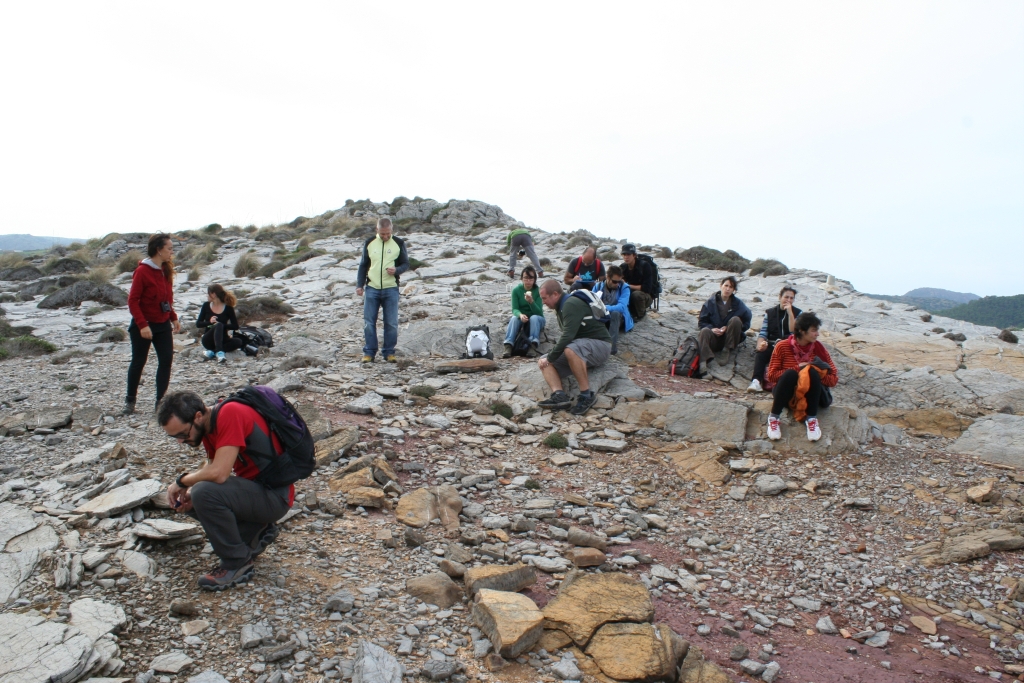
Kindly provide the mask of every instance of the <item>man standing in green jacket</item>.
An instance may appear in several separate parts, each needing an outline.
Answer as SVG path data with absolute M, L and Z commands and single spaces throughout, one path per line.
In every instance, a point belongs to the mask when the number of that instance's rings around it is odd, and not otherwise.
M 376 322 L 379 310 L 383 309 L 384 332 L 383 337 L 383 356 L 387 362 L 396 362 L 395 350 L 398 334 L 399 276 L 409 268 L 407 252 L 404 242 L 392 235 L 393 228 L 391 218 L 383 217 L 377 220 L 376 236 L 369 239 L 363 245 L 362 257 L 357 273 L 357 295 L 364 296 L 364 345 L 362 362 L 367 363 L 373 362 L 378 346 Z
M 562 379 L 570 375 L 574 376 L 580 389 L 580 396 L 570 412 L 575 415 L 583 415 L 596 403 L 596 393 L 589 387 L 588 370 L 603 365 L 611 354 L 611 336 L 602 321 L 594 318 L 590 304 L 582 299 L 583 293 L 573 294 L 564 293 L 560 284 L 554 279 L 544 282 L 540 290 L 541 299 L 546 306 L 555 311 L 561 331 L 559 339 L 548 354 L 538 360 L 538 365 L 552 393 L 549 398 L 539 402 L 539 406 L 556 410 L 570 407 L 571 399 L 563 389 Z
M 513 278 L 515 274 L 517 259 L 520 251 L 524 252 L 536 269 L 539 278 L 544 278 L 544 273 L 534 249 L 534 244 L 528 229 L 521 228 L 515 228 L 508 234 L 507 241 L 510 252 L 509 267 L 507 274 L 509 278 Z

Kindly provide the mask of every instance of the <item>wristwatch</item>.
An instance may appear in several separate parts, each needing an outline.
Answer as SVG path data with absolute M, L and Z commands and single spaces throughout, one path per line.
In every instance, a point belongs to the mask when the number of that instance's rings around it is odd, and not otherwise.
M 180 487 L 179 488 L 183 489 L 187 489 L 188 487 L 182 482 L 182 478 L 186 473 L 181 473 L 183 474 L 179 474 L 175 481 L 176 485 Z

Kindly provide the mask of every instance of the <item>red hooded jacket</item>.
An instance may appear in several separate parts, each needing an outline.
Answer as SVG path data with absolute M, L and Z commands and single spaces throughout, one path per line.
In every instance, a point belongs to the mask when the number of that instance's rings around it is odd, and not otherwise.
M 128 299 L 129 311 L 137 327 L 141 329 L 149 326 L 150 323 L 164 323 L 170 320 L 177 320 L 177 315 L 173 308 L 173 284 L 167 281 L 161 269 L 148 264 L 144 261 L 140 261 L 134 273 Z M 164 311 L 161 306 L 161 302 L 167 302 L 169 311 Z

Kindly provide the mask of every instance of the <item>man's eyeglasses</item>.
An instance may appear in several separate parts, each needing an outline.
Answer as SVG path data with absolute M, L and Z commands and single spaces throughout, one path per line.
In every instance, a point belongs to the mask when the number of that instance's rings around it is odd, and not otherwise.
M 186 441 L 190 438 L 192 430 L 194 426 L 194 422 L 189 420 L 188 425 L 188 429 L 183 432 L 178 434 L 170 435 L 170 437 L 180 442 Z

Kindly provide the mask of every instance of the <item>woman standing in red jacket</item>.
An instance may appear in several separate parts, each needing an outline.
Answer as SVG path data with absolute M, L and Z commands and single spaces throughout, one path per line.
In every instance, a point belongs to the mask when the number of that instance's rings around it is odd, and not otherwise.
M 132 319 L 128 329 L 132 348 L 132 357 L 128 372 L 127 394 L 123 414 L 127 415 L 134 414 L 138 387 L 151 345 L 155 349 L 158 361 L 156 380 L 156 404 L 164 396 L 169 384 L 173 352 L 173 333 L 180 331 L 180 324 L 173 308 L 173 246 L 170 234 L 155 234 L 149 239 L 147 249 L 148 258 L 141 261 L 134 272 L 128 300 L 128 304 Z

